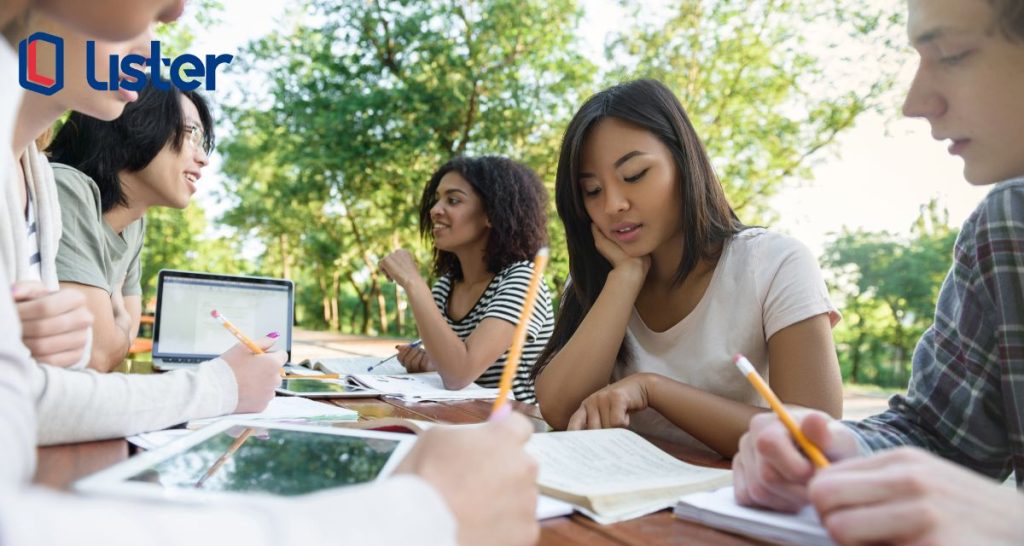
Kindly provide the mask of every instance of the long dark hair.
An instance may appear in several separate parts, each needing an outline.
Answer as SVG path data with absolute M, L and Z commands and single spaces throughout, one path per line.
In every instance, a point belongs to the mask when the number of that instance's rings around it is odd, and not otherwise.
M 143 170 L 169 143 L 176 152 L 183 146 L 186 132 L 180 98 L 182 94 L 194 104 L 198 112 L 204 135 L 203 146 L 208 155 L 214 144 L 213 121 L 205 99 L 195 91 L 181 91 L 172 86 L 169 90 L 161 90 L 148 85 L 140 91 L 138 99 L 128 104 L 120 117 L 112 121 L 101 121 L 78 112 L 72 112 L 57 134 L 47 150 L 52 161 L 69 165 L 91 177 L 99 188 L 103 213 L 116 206 L 128 204 L 119 177 L 121 171 L 135 172 Z
M 613 117 L 646 129 L 660 139 L 671 152 L 679 177 L 683 223 L 683 255 L 673 281 L 678 284 L 685 280 L 702 259 L 711 259 L 720 255 L 724 241 L 745 228 L 730 206 L 701 141 L 680 102 L 664 84 L 654 80 L 636 80 L 606 89 L 590 97 L 572 119 L 563 137 L 556 174 L 555 194 L 557 210 L 566 232 L 571 280 L 562 297 L 553 335 L 538 360 L 533 373 L 537 375 L 572 336 L 604 287 L 611 265 L 597 250 L 590 227 L 592 222 L 583 203 L 579 178 L 581 151 L 590 129 L 603 119 Z M 616 363 L 624 363 L 629 357 L 628 347 L 621 343 Z
M 448 161 L 432 175 L 422 194 L 419 211 L 421 235 L 426 238 L 431 234 L 433 226 L 429 211 L 436 202 L 436 192 L 443 176 L 450 172 L 457 172 L 471 185 L 481 199 L 485 213 L 491 225 L 486 246 L 484 261 L 489 272 L 496 273 L 515 262 L 531 259 L 547 240 L 546 223 L 547 193 L 535 172 L 526 166 L 504 157 L 486 156 L 473 158 L 460 156 Z M 461 266 L 455 254 L 435 248 L 433 268 L 436 275 L 449 275 L 455 280 L 463 279 Z

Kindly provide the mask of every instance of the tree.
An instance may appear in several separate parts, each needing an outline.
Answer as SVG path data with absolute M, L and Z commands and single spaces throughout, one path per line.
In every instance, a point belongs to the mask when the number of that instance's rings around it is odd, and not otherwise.
M 881 383 L 901 385 L 907 376 L 909 359 L 919 338 L 932 322 L 937 295 L 951 262 L 951 250 L 958 232 L 948 226 L 948 212 L 939 210 L 935 200 L 923 207 L 907 241 L 887 232 L 848 231 L 839 235 L 826 250 L 825 261 L 837 280 L 833 285 L 843 296 L 846 310 L 851 312 L 842 331 L 837 331 L 837 339 L 847 348 L 852 377 L 856 380 L 861 369 L 862 351 L 866 350 L 878 357 L 880 347 L 887 347 L 892 356 L 891 373 L 887 379 L 879 379 Z
M 739 218 L 751 224 L 770 224 L 772 217 L 769 200 L 787 182 L 809 179 L 811 162 L 822 155 L 843 131 L 850 129 L 860 114 L 883 105 L 896 73 L 896 40 L 903 40 L 899 23 L 902 9 L 899 5 L 872 6 L 878 2 L 836 0 L 683 0 L 666 14 L 646 4 L 634 4 L 632 22 L 609 43 L 607 54 L 610 60 L 622 59 L 606 78 L 611 81 L 644 77 L 659 79 L 676 92 L 704 142 Z M 861 60 L 866 54 L 890 72 L 863 74 Z
M 560 131 L 579 90 L 593 73 L 590 64 L 573 51 L 579 10 L 572 0 L 517 2 L 509 0 L 411 2 L 407 1 L 345 2 L 337 0 L 309 0 L 293 13 L 295 28 L 272 34 L 250 45 L 237 69 L 270 76 L 269 87 L 246 90 L 240 105 L 226 110 L 236 135 L 223 146 L 226 174 L 232 179 L 224 194 L 237 204 L 222 220 L 257 236 L 270 249 L 276 248 L 281 274 L 289 275 L 297 262 L 314 271 L 328 323 L 338 319 L 339 284 L 347 282 L 364 310 L 362 332 L 369 333 L 371 311 L 379 333 L 390 330 L 384 282 L 376 263 L 397 244 L 411 249 L 423 265 L 429 260 L 427 248 L 418 235 L 415 210 L 424 185 L 432 171 L 457 154 L 506 154 L 535 168 L 543 178 L 550 178 Z

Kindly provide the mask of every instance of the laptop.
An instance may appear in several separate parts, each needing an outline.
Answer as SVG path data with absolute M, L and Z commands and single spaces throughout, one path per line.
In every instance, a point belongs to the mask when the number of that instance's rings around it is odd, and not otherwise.
M 237 339 L 210 314 L 213 309 L 218 310 L 246 335 L 255 340 L 274 330 L 280 334 L 275 347 L 285 349 L 291 358 L 294 299 L 294 286 L 291 280 L 260 277 L 227 275 L 161 269 L 158 276 L 157 297 L 152 350 L 154 369 L 170 370 L 194 367 L 200 363 L 218 356 L 237 343 Z

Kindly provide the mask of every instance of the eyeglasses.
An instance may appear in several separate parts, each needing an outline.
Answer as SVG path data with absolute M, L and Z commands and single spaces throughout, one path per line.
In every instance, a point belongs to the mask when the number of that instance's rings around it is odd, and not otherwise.
M 195 150 L 203 149 L 205 137 L 203 130 L 197 126 L 191 125 L 185 126 L 185 131 L 187 132 L 186 139 L 192 146 Z

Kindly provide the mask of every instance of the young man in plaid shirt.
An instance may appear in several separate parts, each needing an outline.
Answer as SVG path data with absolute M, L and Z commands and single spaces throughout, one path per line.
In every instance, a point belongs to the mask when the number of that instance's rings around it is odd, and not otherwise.
M 889 411 L 859 422 L 837 422 L 820 413 L 800 412 L 797 417 L 803 431 L 835 464 L 817 473 L 772 413 L 755 416 L 733 462 L 736 498 L 742 504 L 794 511 L 811 502 L 831 535 L 840 543 L 983 544 L 1024 544 L 1024 493 L 998 484 L 1015 470 L 1018 489 L 1024 486 L 1024 0 L 909 0 L 909 36 L 921 60 L 904 105 L 905 115 L 928 119 L 935 139 L 952 141 L 949 152 L 965 159 L 965 177 L 971 184 L 995 186 L 965 222 L 954 248 L 954 263 L 941 288 L 934 322 L 916 346 L 908 394 L 892 398 Z

